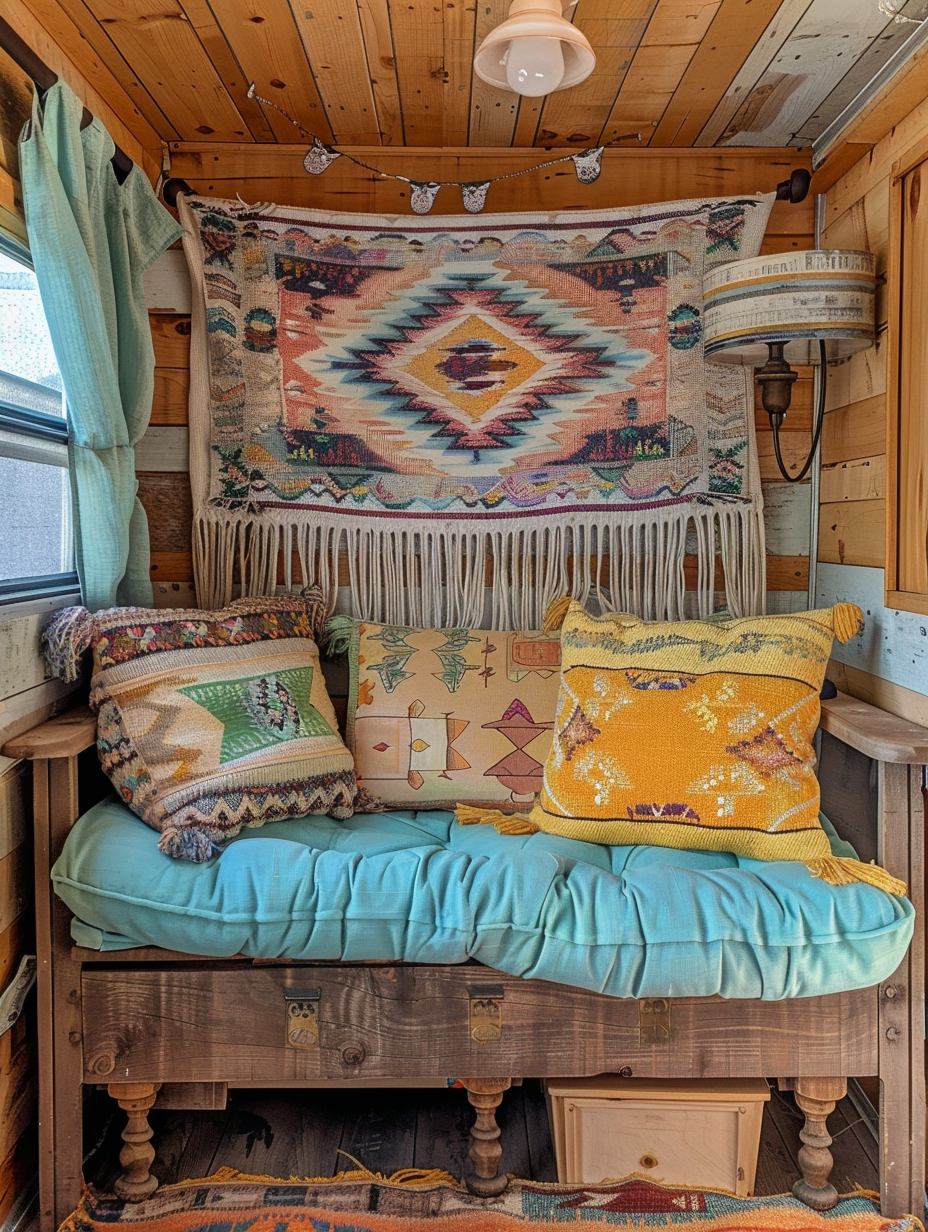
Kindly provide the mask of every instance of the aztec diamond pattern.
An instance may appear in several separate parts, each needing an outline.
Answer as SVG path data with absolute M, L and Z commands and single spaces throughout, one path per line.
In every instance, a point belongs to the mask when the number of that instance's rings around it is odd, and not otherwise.
M 191 202 L 203 245 L 213 431 L 213 499 L 227 509 L 276 507 L 434 513 L 562 510 L 567 505 L 623 506 L 690 499 L 711 492 L 747 496 L 743 382 L 721 369 L 707 394 L 701 359 L 701 278 L 708 264 L 741 253 L 744 229 L 761 198 L 691 208 L 653 207 L 610 227 L 605 213 L 559 217 L 554 228 L 492 217 L 441 230 L 434 222 L 396 229 L 359 224 L 360 216 L 337 226 L 309 210 L 250 215 L 224 202 Z
M 545 600 L 561 586 L 569 561 L 607 555 L 616 564 L 609 579 L 574 570 L 574 592 L 579 598 L 596 586 L 612 606 L 655 616 L 683 611 L 688 530 L 699 560 L 699 611 L 711 612 L 714 545 L 723 543 L 727 603 L 735 611 L 757 610 L 764 598 L 759 472 L 753 444 L 753 406 L 745 373 L 703 363 L 702 286 L 706 270 L 731 257 L 757 254 L 772 201 L 769 196 L 673 202 L 622 210 L 429 218 L 353 215 L 191 198 L 181 203 L 191 275 L 203 290 L 191 361 L 191 471 L 196 507 L 198 592 L 224 603 L 236 561 L 245 562 L 243 584 L 253 594 L 274 588 L 278 556 L 289 542 L 333 603 L 339 553 L 365 561 L 365 588 L 351 587 L 355 613 L 390 625 L 480 623 L 484 604 L 473 578 L 490 575 L 491 623 L 498 628 L 540 626 Z M 524 535 L 539 535 L 534 573 L 523 575 Z M 525 587 L 529 605 L 510 610 Z

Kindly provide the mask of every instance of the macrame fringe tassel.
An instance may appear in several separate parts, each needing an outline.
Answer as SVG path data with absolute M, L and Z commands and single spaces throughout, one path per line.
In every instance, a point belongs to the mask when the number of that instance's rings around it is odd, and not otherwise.
M 905 883 L 893 876 L 877 865 L 849 858 L 831 856 L 819 860 L 807 861 L 806 864 L 812 875 L 831 885 L 838 886 L 862 882 L 873 886 L 895 896 L 905 896 L 907 889 Z
M 460 803 L 456 808 L 455 813 L 458 824 L 466 826 L 475 825 L 492 824 L 499 834 L 510 835 L 531 835 L 539 832 L 539 827 L 526 816 L 515 814 L 505 814 L 495 809 L 486 809 Z
M 365 620 L 427 628 L 474 627 L 539 630 L 553 601 L 570 597 L 607 611 L 628 611 L 646 620 L 679 620 L 693 608 L 703 619 L 715 610 L 715 558 L 722 556 L 726 603 L 734 616 L 761 614 L 765 605 L 765 560 L 762 509 L 741 501 L 674 512 L 619 510 L 607 515 L 574 513 L 570 519 L 521 519 L 515 529 L 507 519 L 429 524 L 425 519 L 412 527 L 398 517 L 369 520 L 342 511 L 332 514 L 293 514 L 282 522 L 252 508 L 229 510 L 218 504 L 201 508 L 195 520 L 193 551 L 198 600 L 202 607 L 219 608 L 230 600 L 236 581 L 245 595 L 273 594 L 281 583 L 286 590 L 294 589 L 294 557 L 299 561 L 299 584 L 318 584 L 330 612 L 338 598 L 340 561 L 346 562 L 352 616 Z M 696 557 L 695 592 L 687 590 L 686 557 Z

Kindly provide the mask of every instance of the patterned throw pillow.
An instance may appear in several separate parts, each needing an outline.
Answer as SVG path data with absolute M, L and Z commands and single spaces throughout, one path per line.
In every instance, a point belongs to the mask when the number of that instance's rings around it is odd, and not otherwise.
M 116 609 L 91 614 L 82 609 L 67 609 L 52 619 L 44 634 L 50 664 L 75 663 L 84 646 L 94 651 L 90 701 L 98 713 L 98 748 L 103 768 L 128 806 L 161 835 L 159 850 L 169 855 L 203 862 L 243 827 L 319 812 L 343 819 L 353 814 L 357 787 L 350 754 L 338 734 L 336 719 L 322 679 L 314 633 L 324 614 L 317 600 L 288 597 L 238 600 L 220 611 Z
M 454 808 L 458 802 L 485 803 L 505 811 L 530 807 L 541 785 L 542 769 L 550 748 L 560 668 L 560 638 L 556 632 L 493 632 L 465 629 L 430 630 L 362 622 L 340 615 L 326 622 L 325 644 L 329 654 L 347 653 L 350 668 L 346 742 L 354 752 L 357 781 L 391 807 Z
M 854 861 L 834 860 L 819 820 L 819 791 L 812 742 L 820 716 L 819 695 L 834 636 L 845 642 L 860 629 L 861 610 L 849 604 L 799 614 L 710 621 L 647 623 L 631 615 L 592 616 L 571 601 L 561 630 L 562 672 L 552 747 L 539 798 L 525 827 L 596 843 L 659 846 L 724 851 L 759 860 L 801 860 L 828 880 L 866 879 L 905 892 L 880 869 Z M 462 822 L 493 821 L 463 810 Z M 519 828 L 508 818 L 499 828 Z

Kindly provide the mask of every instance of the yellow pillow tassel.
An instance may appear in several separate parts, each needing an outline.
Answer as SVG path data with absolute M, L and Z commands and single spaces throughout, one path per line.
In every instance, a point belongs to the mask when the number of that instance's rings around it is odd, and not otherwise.
M 831 856 L 816 860 L 807 861 L 806 864 L 813 876 L 819 878 L 828 884 L 836 886 L 864 882 L 893 895 L 905 896 L 907 888 L 905 883 L 896 878 L 877 865 L 860 861 L 855 859 Z
M 539 827 L 526 816 L 517 814 L 505 814 L 499 810 L 482 808 L 464 804 L 458 804 L 455 811 L 458 824 L 471 825 L 492 824 L 501 835 L 531 835 L 539 832 Z
M 839 642 L 845 643 L 864 630 L 864 623 L 862 611 L 857 605 L 851 603 L 843 602 L 835 605 L 832 610 L 832 622 L 834 635 Z
M 543 629 L 548 632 L 560 631 L 571 601 L 570 596 L 563 596 L 553 600 L 547 605 L 543 617 Z

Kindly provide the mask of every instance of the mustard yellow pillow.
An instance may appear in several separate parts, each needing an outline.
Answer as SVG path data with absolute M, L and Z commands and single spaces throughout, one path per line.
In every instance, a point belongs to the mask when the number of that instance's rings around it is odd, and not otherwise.
M 846 641 L 861 628 L 861 610 L 850 604 L 797 614 L 712 621 L 648 623 L 628 614 L 591 616 L 575 601 L 569 604 L 561 632 L 562 670 L 552 748 L 545 767 L 541 792 L 525 827 L 594 843 L 659 846 L 724 851 L 755 859 L 803 861 L 827 880 L 893 880 L 873 866 L 859 865 L 861 873 L 832 858 L 829 841 L 819 822 L 820 794 L 812 742 L 820 717 L 819 695 L 834 636 Z

